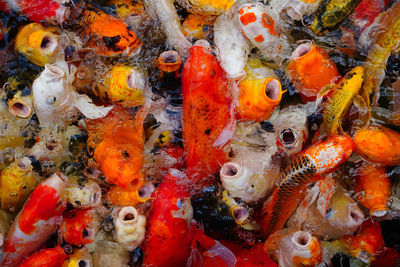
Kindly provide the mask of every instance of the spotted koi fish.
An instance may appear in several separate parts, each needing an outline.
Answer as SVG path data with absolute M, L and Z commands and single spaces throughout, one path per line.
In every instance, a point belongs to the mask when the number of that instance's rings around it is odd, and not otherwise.
M 279 183 L 269 200 L 264 204 L 262 212 L 264 217 L 261 223 L 261 232 L 263 236 L 267 236 L 272 233 L 283 228 L 286 222 L 301 200 L 301 194 L 308 184 L 320 180 L 322 175 L 326 174 L 333 171 L 347 160 L 353 152 L 354 145 L 351 137 L 344 135 L 332 135 L 308 148 L 293 160 L 286 170 L 281 175 L 278 179 Z

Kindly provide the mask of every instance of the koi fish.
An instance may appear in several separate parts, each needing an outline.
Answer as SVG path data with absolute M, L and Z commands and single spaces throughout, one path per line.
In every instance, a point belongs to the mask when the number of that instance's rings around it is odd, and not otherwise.
M 0 198 L 1 208 L 8 211 L 15 212 L 19 210 L 25 202 L 31 192 L 39 181 L 39 176 L 33 172 L 33 167 L 31 161 L 27 156 L 14 162 L 1 172 L 0 177 Z
M 63 213 L 63 221 L 59 230 L 65 242 L 72 245 L 79 246 L 83 246 L 89 244 L 93 242 L 100 223 L 96 219 L 96 213 L 94 209 L 74 209 Z
M 68 80 L 66 71 L 62 68 L 56 65 L 45 64 L 45 68 L 38 78 L 33 83 L 32 87 L 34 107 L 37 116 L 41 125 L 44 126 L 48 126 L 61 120 L 67 120 L 71 118 L 76 114 L 78 110 L 83 113 L 86 117 L 94 119 L 105 116 L 112 107 L 95 106 L 87 95 L 79 94 L 75 92 Z
M 1 263 L 2 266 L 16 266 L 22 259 L 38 249 L 51 235 L 55 233 L 62 220 L 62 213 L 66 206 L 66 202 L 64 199 L 64 194 L 65 184 L 68 178 L 61 174 L 54 174 L 43 181 L 34 189 L 21 211 L 19 212 L 10 229 L 8 235 L 4 248 L 5 255 Z
M 365 262 L 368 263 L 372 262 L 375 257 L 378 253 L 384 246 L 384 241 L 382 236 L 381 229 L 379 222 L 368 220 L 363 223 L 359 232 L 355 235 L 346 235 L 334 242 L 338 244 L 345 252 L 352 256 L 360 258 Z
M 127 0 L 111 0 L 107 2 L 110 5 L 114 5 L 116 9 L 116 15 L 123 20 L 129 24 L 127 25 L 132 25 L 133 23 L 137 18 L 139 16 L 145 13 L 144 7 L 142 1 L 140 0 L 132 2 L 133 1 Z
M 22 82 L 18 77 L 9 77 L 6 84 L 2 87 L 5 89 L 6 98 L 8 106 L 8 109 L 10 113 L 22 118 L 28 118 L 32 115 L 33 111 L 33 102 L 31 94 L 31 90 L 30 86 L 26 82 Z
M 74 250 L 73 254 L 69 256 L 69 258 L 65 260 L 61 267 L 92 267 L 92 255 L 91 255 L 86 247 L 82 247 L 84 248 Z
M 315 34 L 320 35 L 333 30 L 351 14 L 361 1 L 362 0 L 330 0 L 322 2 L 322 3 L 317 10 L 314 16 L 314 18 L 309 27 Z
M 366 128 L 357 131 L 353 138 L 356 152 L 363 158 L 368 161 L 385 165 L 386 166 L 394 166 L 400 164 L 400 134 L 398 132 L 382 126 L 370 126 Z
M 385 18 L 383 22 L 384 28 L 379 34 L 375 43 L 370 49 L 367 57 L 363 65 L 365 69 L 365 77 L 361 93 L 368 107 L 370 107 L 370 96 L 374 91 L 373 103 L 374 107 L 378 105 L 379 93 L 380 85 L 385 76 L 385 71 L 388 58 L 393 51 L 398 48 L 398 44 L 400 39 L 400 2 L 395 2 L 391 8 L 385 12 Z M 370 111 L 368 116 L 371 116 Z
M 235 1 L 233 0 L 221 0 L 217 1 L 207 0 L 177 0 L 176 2 L 180 5 L 184 7 L 189 13 L 204 15 L 216 15 L 214 16 L 220 15 L 228 11 Z
M 23 260 L 17 267 L 39 267 L 43 266 L 50 267 L 58 267 L 62 265 L 64 261 L 68 256 L 60 246 L 57 246 L 57 247 L 39 250 Z
M 89 7 L 84 10 L 84 22 L 86 26 L 82 32 L 83 36 L 89 36 L 89 40 L 86 44 L 87 47 L 92 47 L 96 54 L 107 56 L 118 56 L 122 54 L 129 56 L 134 56 L 139 52 L 142 43 L 133 31 L 129 30 L 127 25 L 123 21 L 100 10 L 93 7 Z
M 131 182 L 136 183 L 140 187 L 143 183 L 144 176 L 142 172 L 144 143 L 143 130 L 143 122 L 149 109 L 144 105 L 138 112 L 134 118 L 130 111 L 120 106 L 115 106 L 113 110 L 104 118 L 95 120 L 87 120 L 89 136 L 89 143 L 94 142 L 94 158 L 103 174 L 106 176 L 107 181 L 111 184 L 115 184 L 121 187 L 126 188 Z
M 354 101 L 362 110 L 366 105 L 363 99 L 359 94 L 363 82 L 364 72 L 364 67 L 358 66 L 349 71 L 338 83 L 337 85 L 333 85 L 333 88 L 327 87 L 320 91 L 318 95 L 317 103 L 319 103 L 322 96 L 332 91 L 332 94 L 324 105 L 323 117 L 324 129 L 328 135 L 335 134 L 339 131 L 343 133 L 344 132 L 341 125 L 344 116 L 350 108 L 351 105 Z
M 228 86 L 228 81 L 223 71 L 218 62 L 207 48 L 197 45 L 190 47 L 190 55 L 184 65 L 182 73 L 183 120 L 183 132 L 184 146 L 186 157 L 186 171 L 189 178 L 193 183 L 211 174 L 218 173 L 220 167 L 227 159 L 227 155 L 225 149 L 227 143 L 233 134 L 235 125 L 235 121 L 232 103 L 232 96 Z
M 338 72 L 335 64 L 329 57 L 328 53 L 322 48 L 310 42 L 306 42 L 298 46 L 291 55 L 289 63 L 286 68 L 286 74 L 291 81 L 291 82 L 304 101 L 314 101 L 317 97 L 319 91 L 325 86 L 336 82 L 340 76 Z
M 248 61 L 245 67 L 246 76 L 238 83 L 239 93 L 239 104 L 236 110 L 238 119 L 245 120 L 263 121 L 268 119 L 271 115 L 275 107 L 279 105 L 283 93 L 280 81 L 274 76 L 273 71 L 262 64 L 260 60 L 254 58 Z
M 287 156 L 291 156 L 301 152 L 306 143 L 309 135 L 308 127 L 307 112 L 303 109 L 306 107 L 296 106 L 290 106 L 277 111 L 275 111 L 269 120 L 273 127 L 274 132 L 276 139 L 276 144 L 279 151 Z
M 241 6 L 238 12 L 239 25 L 242 32 L 250 41 L 253 45 L 259 49 L 263 57 L 277 64 L 279 64 L 284 58 L 288 58 L 292 52 L 287 37 L 283 32 L 279 23 L 279 17 L 273 10 L 260 3 L 249 3 Z
M 389 0 L 362 0 L 360 3 L 354 10 L 350 16 L 351 19 L 355 22 L 357 27 L 358 27 L 360 32 L 362 32 L 373 23 L 375 19 L 381 12 L 385 10 L 388 5 Z
M 54 27 L 44 28 L 41 24 L 37 23 L 31 23 L 24 26 L 18 31 L 17 37 L 16 35 L 15 51 L 23 54 L 27 57 L 29 61 L 40 66 L 44 66 L 48 63 L 53 63 L 57 60 L 57 56 L 59 52 L 59 29 Z
M 298 267 L 305 266 L 316 266 L 322 263 L 323 253 L 323 249 L 320 240 L 309 233 L 305 231 L 295 231 L 291 229 L 276 232 L 267 239 L 264 246 L 264 250 L 269 254 L 273 255 L 277 259 L 279 266 L 286 267 L 294 266 Z
M 146 238 L 142 246 L 143 252 L 143 266 L 156 266 L 160 267 L 167 266 L 184 266 L 190 254 L 189 246 L 191 241 L 188 237 L 190 222 L 193 216 L 193 210 L 190 200 L 190 196 L 185 185 L 180 184 L 185 175 L 176 170 L 171 169 L 169 174 L 166 175 L 159 187 L 158 192 L 152 206 L 148 220 L 148 224 L 146 234 Z
M 315 198 L 316 205 L 310 205 L 305 213 L 300 213 L 297 211 L 293 217 L 288 222 L 289 227 L 301 227 L 302 230 L 307 231 L 325 240 L 335 239 L 347 234 L 355 233 L 364 220 L 364 215 L 360 208 L 357 206 L 357 202 L 354 201 L 344 189 L 337 188 L 333 195 L 327 200 L 327 206 L 322 209 L 317 206 L 320 204 L 321 198 L 317 202 Z M 297 221 L 299 223 L 293 223 L 293 221 Z M 301 203 L 302 205 L 306 203 Z
M 384 167 L 377 167 L 368 164 L 364 164 L 358 171 L 358 175 L 356 181 L 356 194 L 358 202 L 365 207 L 369 209 L 371 215 L 378 217 L 386 215 L 388 208 L 386 204 L 391 194 L 391 184 L 388 176 Z
M 34 3 L 28 0 L 2 0 L 0 4 L 1 11 L 5 12 L 10 13 L 11 10 L 15 11 L 20 12 L 25 15 L 31 20 L 35 22 L 47 21 L 51 21 L 60 23 L 64 22 L 67 15 L 67 8 L 58 1 L 48 0 L 39 0 L 34 2 Z
M 264 250 L 263 245 L 264 244 L 260 243 L 249 249 L 245 248 L 240 248 L 239 251 L 233 251 L 236 256 L 237 262 L 236 261 L 236 266 L 247 267 L 276 267 L 277 265 L 269 256 Z M 229 246 L 226 247 L 230 248 Z
M 176 75 L 174 76 L 177 76 L 177 72 L 180 68 L 182 61 L 181 63 L 181 58 L 178 52 L 172 50 L 168 51 L 163 51 L 157 59 L 157 66 L 159 70 L 163 73 L 172 73 Z
M 300 202 L 301 193 L 309 183 L 319 181 L 323 175 L 333 171 L 347 160 L 352 154 L 354 145 L 352 140 L 349 136 L 339 135 L 334 135 L 328 137 L 317 143 L 316 143 L 296 157 L 278 179 L 279 183 L 269 200 L 263 205 L 263 213 L 264 217 L 261 223 L 261 231 L 262 235 L 267 236 L 277 230 L 282 229 L 287 220 Z
M 205 39 L 211 34 L 214 22 L 215 21 L 215 17 L 211 16 L 204 16 L 200 15 L 190 14 L 189 15 L 184 21 L 182 24 L 182 30 L 184 35 L 191 40 L 196 39 Z
M 99 206 L 101 203 L 101 199 L 102 195 L 100 187 L 97 182 L 93 179 L 86 179 L 82 177 L 70 177 L 69 183 L 66 188 L 66 197 L 68 202 L 74 206 L 74 208 L 81 209 L 85 209 Z
M 239 22 L 237 18 L 238 11 L 240 7 L 241 2 L 237 1 L 236 2 L 227 13 L 218 16 L 214 24 L 214 41 L 219 53 L 218 55 L 221 66 L 229 78 L 236 79 L 245 75 L 244 68 L 248 59 L 252 45 L 251 43 L 242 33 L 239 26 Z
M 143 241 L 145 237 L 146 227 L 146 217 L 138 212 L 134 207 L 130 206 L 125 206 L 118 210 L 117 214 L 114 218 L 114 223 L 116 232 L 116 236 L 119 244 L 120 244 L 129 251 L 132 251 L 138 247 Z
M 111 70 L 107 73 L 105 79 L 104 84 L 99 84 L 96 92 L 93 92 L 99 96 L 103 99 L 109 99 L 114 102 L 118 103 L 124 107 L 133 107 L 145 104 L 145 97 L 143 93 L 146 88 L 146 79 L 144 75 L 138 68 L 128 66 L 124 66 L 113 66 Z
M 151 196 L 155 189 L 153 184 L 150 182 L 142 185 L 139 183 L 131 183 L 125 188 L 119 187 L 121 186 L 112 185 L 107 193 L 106 199 L 110 201 L 114 206 L 134 206 L 140 203 L 143 203 L 151 199 Z

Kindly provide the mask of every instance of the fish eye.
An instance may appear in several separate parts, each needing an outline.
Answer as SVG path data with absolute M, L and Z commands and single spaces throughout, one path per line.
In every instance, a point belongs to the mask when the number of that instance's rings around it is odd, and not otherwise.
M 87 262 L 84 260 L 80 260 L 78 264 L 79 267 L 84 267 L 88 266 Z
M 56 101 L 56 97 L 54 96 L 50 96 L 46 98 L 46 103 L 50 105 L 54 104 Z

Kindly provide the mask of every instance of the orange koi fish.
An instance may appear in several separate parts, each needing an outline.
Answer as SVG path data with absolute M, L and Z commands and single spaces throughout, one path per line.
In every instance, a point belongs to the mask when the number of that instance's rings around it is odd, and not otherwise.
M 345 251 L 349 254 L 354 257 L 358 257 L 362 254 L 364 259 L 366 254 L 368 257 L 368 261 L 372 261 L 378 253 L 385 245 L 381 231 L 381 228 L 379 222 L 369 220 L 364 222 L 361 226 L 360 232 L 355 235 L 348 235 L 344 236 L 337 241 Z
M 129 110 L 117 105 L 106 117 L 94 120 L 86 120 L 89 134 L 88 146 L 95 145 L 94 158 L 109 183 L 125 188 L 133 182 L 139 185 L 143 184 L 143 173 L 142 173 L 144 141 L 143 132 L 143 122 L 147 114 L 147 107 L 143 106 L 134 117 Z
M 340 74 L 338 72 L 335 63 L 330 59 L 328 54 L 325 50 L 314 44 L 309 42 L 299 45 L 293 52 L 288 65 L 286 69 L 286 73 L 293 85 L 304 101 L 314 101 L 317 97 L 319 91 L 325 86 L 335 82 L 340 78 Z
M 382 164 L 388 166 L 394 166 L 400 164 L 400 133 L 398 132 L 382 126 L 371 126 L 357 131 L 353 138 L 355 146 L 356 151 L 361 157 L 370 162 Z
M 183 174 L 176 170 L 171 169 L 169 174 L 165 176 L 160 186 L 152 207 L 148 221 L 147 234 L 146 238 L 142 246 L 143 250 L 143 266 L 155 266 L 159 267 L 178 266 L 185 266 L 186 261 L 190 254 L 189 246 L 190 242 L 190 238 L 188 238 L 189 226 L 193 215 L 193 211 L 190 200 L 190 196 L 185 185 L 179 184 L 184 176 Z
M 64 198 L 65 183 L 67 179 L 63 174 L 54 174 L 39 184 L 33 191 L 23 208 L 18 214 L 13 224 L 10 229 L 4 249 L 5 254 L 3 260 L 0 265 L 6 267 L 16 266 L 22 259 L 38 249 L 50 236 L 56 232 L 62 220 L 62 213 L 66 206 L 66 202 Z
M 346 135 L 332 135 L 315 144 L 296 157 L 288 167 L 281 175 L 278 179 L 279 183 L 269 200 L 264 204 L 263 209 L 264 217 L 261 224 L 261 232 L 265 237 L 277 230 L 282 229 L 284 225 L 301 200 L 302 192 L 308 184 L 320 180 L 322 175 L 329 173 L 333 171 L 347 160 L 352 154 L 354 145 L 352 139 Z
M 127 25 L 123 21 L 100 10 L 92 7 L 88 7 L 84 12 L 84 22 L 87 26 L 83 32 L 83 36 L 90 36 L 88 42 L 86 45 L 93 48 L 97 54 L 105 56 L 117 56 L 123 54 L 130 56 L 135 55 L 142 43 L 133 31 L 129 30 Z
M 145 202 L 150 199 L 152 194 L 154 190 L 154 186 L 150 181 L 142 186 L 138 183 L 131 183 L 125 188 L 120 187 L 115 185 L 110 187 L 106 197 L 114 206 L 134 206 L 140 203 Z
M 47 249 L 42 249 L 36 252 L 30 256 L 24 259 L 17 267 L 58 267 L 62 265 L 64 261 L 68 256 L 60 246 L 55 247 Z
M 190 14 L 189 15 L 185 20 L 182 25 L 182 31 L 185 36 L 191 40 L 196 39 L 206 39 L 212 31 L 213 26 L 215 19 L 215 17 L 211 16 L 206 16 Z
M 371 215 L 380 217 L 386 215 L 388 208 L 386 203 L 391 193 L 391 185 L 390 180 L 388 176 L 384 167 L 377 167 L 368 164 L 364 164 L 359 170 L 358 176 L 356 180 L 356 194 L 358 202 L 364 206 L 369 209 Z
M 235 126 L 234 108 L 232 106 L 232 95 L 228 88 L 228 81 L 220 65 L 209 49 L 200 45 L 195 45 L 190 48 L 190 54 L 184 65 L 182 73 L 183 120 L 183 131 L 184 147 L 186 155 L 187 174 L 189 179 L 195 183 L 208 175 L 218 173 L 221 165 L 227 161 L 227 154 L 225 150 L 226 145 L 230 138 L 233 134 Z
M 95 211 L 92 209 L 75 209 L 68 211 L 63 214 L 63 222 L 60 228 L 60 231 L 65 242 L 72 245 L 78 246 L 82 246 L 93 242 L 95 237 L 96 232 L 95 219 Z

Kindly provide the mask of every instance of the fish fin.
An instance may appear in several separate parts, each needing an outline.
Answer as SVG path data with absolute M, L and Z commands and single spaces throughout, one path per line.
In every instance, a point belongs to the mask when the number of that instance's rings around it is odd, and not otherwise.
M 322 100 L 325 96 L 331 92 L 332 92 L 335 87 L 335 84 L 330 84 L 325 86 L 319 91 L 319 92 L 316 99 L 316 107 L 317 107 L 321 104 Z
M 105 117 L 108 113 L 113 107 L 98 106 L 92 103 L 92 99 L 90 99 L 87 95 L 83 94 L 78 94 L 74 103 L 76 108 L 86 117 L 90 119 L 96 119 L 100 118 Z

